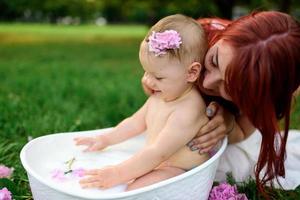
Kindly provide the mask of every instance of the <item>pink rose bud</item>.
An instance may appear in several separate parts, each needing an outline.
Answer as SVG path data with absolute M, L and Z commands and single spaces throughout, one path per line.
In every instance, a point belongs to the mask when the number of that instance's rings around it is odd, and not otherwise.
M 4 188 L 0 190 L 0 200 L 12 200 L 11 192 L 6 188 L 4 186 Z
M 215 186 L 213 187 L 211 191 L 209 196 L 209 200 L 230 200 L 228 199 L 237 200 L 248 200 L 245 194 L 240 194 L 238 193 L 236 185 L 232 186 L 230 184 L 224 183 L 219 184 L 221 185 Z
M 11 175 L 13 171 L 13 168 L 9 168 L 4 165 L 0 165 L 0 178 L 10 178 Z

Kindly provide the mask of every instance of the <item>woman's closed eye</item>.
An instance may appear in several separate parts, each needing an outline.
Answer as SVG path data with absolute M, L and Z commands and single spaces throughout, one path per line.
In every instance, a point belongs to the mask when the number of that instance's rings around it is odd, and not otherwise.
M 215 54 L 210 56 L 209 59 L 209 63 L 211 66 L 219 68 L 218 57 L 218 47 Z
M 212 55 L 209 59 L 209 65 L 214 66 L 212 67 L 217 67 L 217 65 L 215 61 L 213 56 Z

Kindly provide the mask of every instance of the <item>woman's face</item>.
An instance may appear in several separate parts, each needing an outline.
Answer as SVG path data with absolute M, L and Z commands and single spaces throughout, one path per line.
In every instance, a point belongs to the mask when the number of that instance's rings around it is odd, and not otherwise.
M 201 80 L 202 84 L 200 87 L 202 92 L 203 92 L 208 95 L 216 96 L 220 96 L 224 98 L 224 99 L 231 100 L 231 97 L 226 93 L 225 88 L 225 72 L 229 63 L 231 62 L 233 55 L 232 47 L 227 44 L 223 40 L 219 40 L 219 41 L 209 49 L 207 53 L 205 58 L 204 69 L 201 73 Z

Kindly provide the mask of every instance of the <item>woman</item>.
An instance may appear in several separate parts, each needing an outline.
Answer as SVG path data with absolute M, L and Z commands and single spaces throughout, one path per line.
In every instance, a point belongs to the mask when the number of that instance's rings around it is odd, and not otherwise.
M 289 124 L 289 117 L 291 109 L 293 94 L 300 84 L 300 24 L 290 16 L 286 14 L 272 11 L 267 12 L 254 13 L 241 18 L 231 23 L 224 23 L 224 29 L 215 26 L 213 30 L 207 26 L 207 30 L 210 30 L 209 38 L 210 48 L 206 56 L 205 69 L 203 76 L 199 83 L 202 92 L 209 95 L 220 96 L 225 99 L 231 101 L 238 107 L 240 112 L 235 118 L 237 122 L 233 124 L 232 130 L 229 134 L 229 140 L 232 138 L 239 139 L 229 142 L 234 143 L 247 139 L 257 128 L 261 134 L 261 148 L 259 154 L 255 171 L 255 176 L 260 190 L 262 191 L 262 185 L 278 176 L 285 176 L 285 171 L 284 164 Z M 279 134 L 279 119 L 284 119 L 284 134 Z M 254 144 L 259 144 L 260 140 L 254 140 Z M 251 146 L 252 152 L 255 152 L 255 149 Z M 197 148 L 204 148 L 200 144 Z
M 188 144 L 192 150 L 203 152 L 210 150 L 227 133 L 231 144 L 238 142 L 237 146 L 230 145 L 221 161 L 219 172 L 226 172 L 222 167 L 229 169 L 236 168 L 234 175 L 239 174 L 242 166 L 239 160 L 235 160 L 237 167 L 233 161 L 228 159 L 230 153 L 234 154 L 234 150 L 245 151 L 246 158 L 250 154 L 255 163 L 249 162 L 244 178 L 255 168 L 255 177 L 259 190 L 263 192 L 263 185 L 280 176 L 285 176 L 285 169 L 284 164 L 291 107 L 293 95 L 300 83 L 300 24 L 287 14 L 273 11 L 254 13 L 231 22 L 223 21 L 205 20 L 200 20 L 201 24 L 207 29 L 210 46 L 205 59 L 205 69 L 202 73 L 202 77 L 199 81 L 199 89 L 206 95 L 221 97 L 237 106 L 238 110 L 233 116 L 220 106 L 216 113 L 216 104 L 210 105 L 213 111 L 207 114 L 218 113 L 199 133 L 199 137 Z M 284 119 L 284 132 L 279 135 L 279 123 L 280 119 Z M 147 91 L 147 83 L 142 80 L 144 85 Z M 224 104 L 226 109 L 228 104 Z

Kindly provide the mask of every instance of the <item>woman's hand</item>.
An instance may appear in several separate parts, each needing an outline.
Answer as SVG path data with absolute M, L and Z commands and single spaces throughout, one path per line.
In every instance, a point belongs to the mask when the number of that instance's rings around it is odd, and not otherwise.
M 205 125 L 201 128 L 197 135 L 192 141 L 187 144 L 189 148 L 193 151 L 194 151 L 198 150 L 200 154 L 201 153 L 206 153 L 210 151 L 215 145 L 229 133 L 231 132 L 234 126 L 235 122 L 235 118 L 233 114 L 232 114 L 217 103 L 215 102 L 211 102 L 207 108 L 206 110 L 206 114 L 210 119 L 210 121 Z
M 80 137 L 74 138 L 75 144 L 78 145 L 84 145 L 88 147 L 83 151 L 86 152 L 99 151 L 107 147 L 108 145 L 108 144 L 104 136 L 102 135 L 95 137 Z

